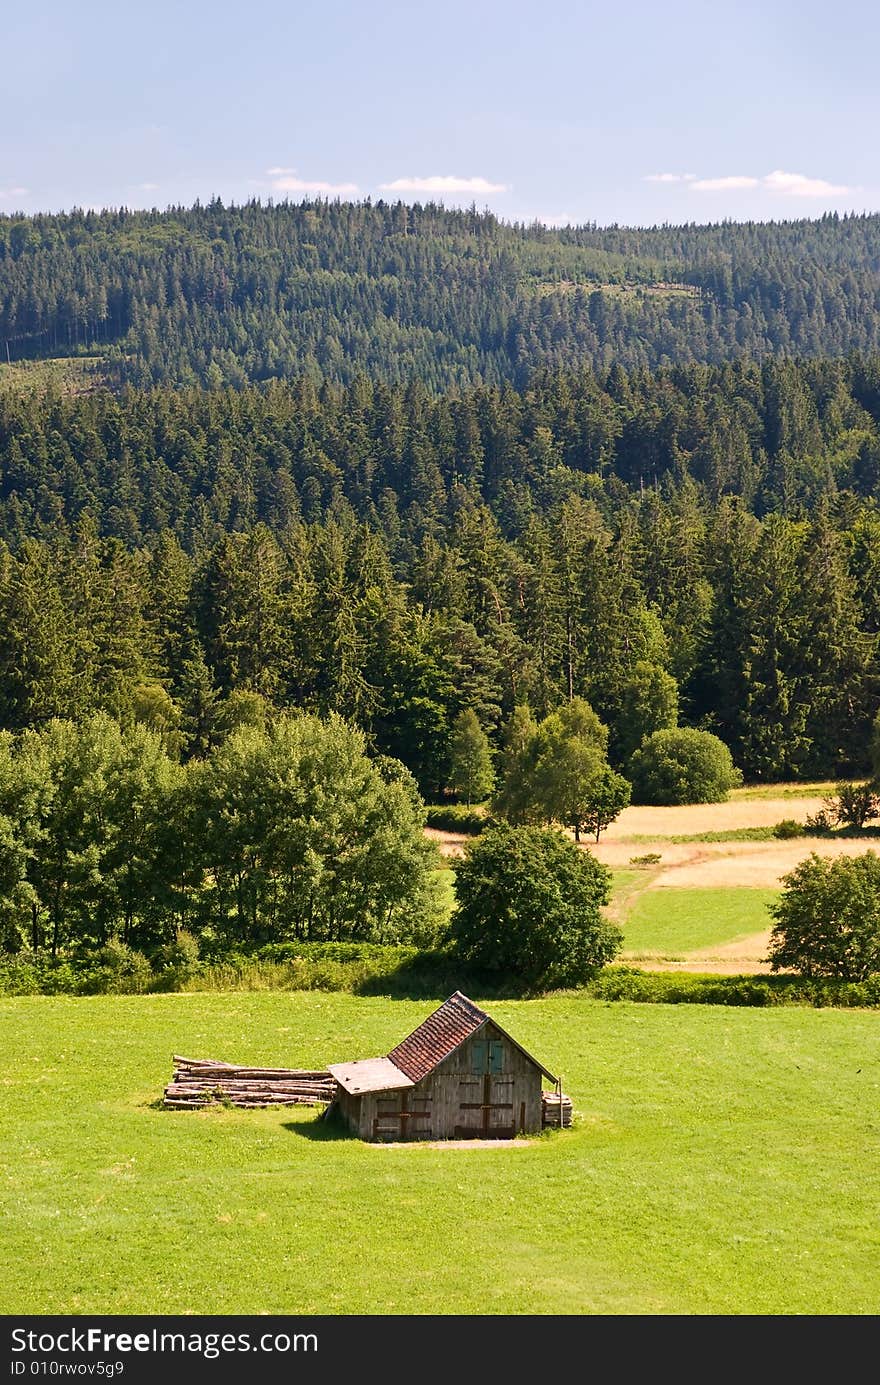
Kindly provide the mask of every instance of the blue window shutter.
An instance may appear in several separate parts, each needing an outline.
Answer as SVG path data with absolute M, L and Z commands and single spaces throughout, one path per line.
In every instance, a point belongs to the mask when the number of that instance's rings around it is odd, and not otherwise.
M 476 1074 L 485 1074 L 488 1070 L 488 1052 L 489 1046 L 486 1041 L 481 1040 L 477 1040 L 473 1042 L 472 1051 L 472 1071 Z
M 489 1046 L 489 1073 L 496 1074 L 503 1072 L 503 1067 L 504 1047 L 502 1041 L 490 1041 Z

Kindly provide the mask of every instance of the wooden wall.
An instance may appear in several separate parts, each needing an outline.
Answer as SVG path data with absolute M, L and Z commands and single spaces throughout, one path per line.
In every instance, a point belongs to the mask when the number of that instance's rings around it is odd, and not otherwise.
M 427 1077 L 410 1089 L 352 1095 L 340 1091 L 339 1109 L 352 1130 L 366 1140 L 391 1141 L 409 1139 L 512 1138 L 515 1134 L 540 1132 L 542 1121 L 542 1074 L 539 1068 L 488 1021 Z

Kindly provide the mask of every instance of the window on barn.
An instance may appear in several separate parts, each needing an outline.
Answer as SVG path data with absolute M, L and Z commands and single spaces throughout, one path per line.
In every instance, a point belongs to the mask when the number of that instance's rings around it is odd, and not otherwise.
M 503 1063 L 504 1047 L 501 1041 L 486 1041 L 481 1040 L 473 1042 L 472 1051 L 472 1072 L 479 1075 L 496 1074 L 503 1071 Z

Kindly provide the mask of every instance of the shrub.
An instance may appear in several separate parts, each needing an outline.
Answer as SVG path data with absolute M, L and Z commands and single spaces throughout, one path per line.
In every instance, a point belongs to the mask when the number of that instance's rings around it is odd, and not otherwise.
M 181 929 L 176 933 L 175 940 L 159 949 L 154 955 L 152 961 L 154 970 L 159 973 L 160 981 L 170 988 L 175 988 L 183 984 L 195 975 L 199 967 L 199 945 L 194 936 L 186 930 Z
M 759 977 L 745 975 L 725 976 L 642 972 L 635 969 L 615 966 L 605 970 L 586 987 L 586 994 L 605 1001 L 628 1001 L 642 1003 L 685 1004 L 689 1003 L 756 1007 L 790 1005 L 806 1005 L 818 1008 L 829 1006 L 853 1008 L 880 1006 L 880 975 L 857 984 L 833 979 L 811 979 L 790 975 Z
M 805 828 L 803 824 L 793 819 L 784 819 L 779 822 L 773 827 L 772 832 L 774 838 L 782 840 L 787 840 L 796 838 L 805 834 Z
M 601 916 L 600 908 L 610 897 L 610 871 L 556 830 L 531 827 L 515 828 L 505 824 L 492 827 L 468 847 L 455 875 L 458 904 L 450 925 L 451 949 L 462 962 L 491 974 L 512 976 L 531 988 L 577 984 L 594 974 L 621 949 L 621 931 Z
M 460 805 L 439 805 L 428 807 L 426 811 L 426 825 L 435 829 L 471 835 L 476 835 L 483 831 L 489 821 L 486 815 L 477 808 Z
M 730 789 L 741 783 L 742 777 L 734 765 L 729 750 L 719 738 L 708 732 L 686 728 L 656 731 L 630 759 L 627 774 L 633 785 L 633 801 L 642 804 L 673 805 L 718 802 L 726 800 Z
M 84 994 L 135 994 L 149 990 L 153 979 L 153 973 L 149 962 L 143 954 L 116 940 L 111 940 L 101 948 L 85 957 L 78 989 Z
M 651 852 L 629 858 L 629 863 L 637 866 L 658 864 L 662 858 L 661 853 Z
M 834 821 L 824 808 L 815 813 L 807 816 L 804 826 L 804 835 L 819 836 L 825 836 L 832 832 L 834 827 Z

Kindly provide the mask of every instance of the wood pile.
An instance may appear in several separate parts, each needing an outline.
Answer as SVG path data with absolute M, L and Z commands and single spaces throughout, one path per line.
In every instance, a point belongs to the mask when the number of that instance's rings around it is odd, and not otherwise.
M 571 1128 L 573 1111 L 571 1098 L 565 1094 L 560 1094 L 553 1092 L 542 1092 L 542 1126 L 556 1128 Z
M 198 1109 L 216 1102 L 228 1103 L 237 1107 L 252 1108 L 274 1105 L 322 1104 L 331 1102 L 336 1097 L 337 1085 L 331 1074 L 325 1071 L 241 1067 L 211 1060 L 194 1060 L 175 1055 L 173 1079 L 164 1091 L 164 1106 L 173 1108 Z

